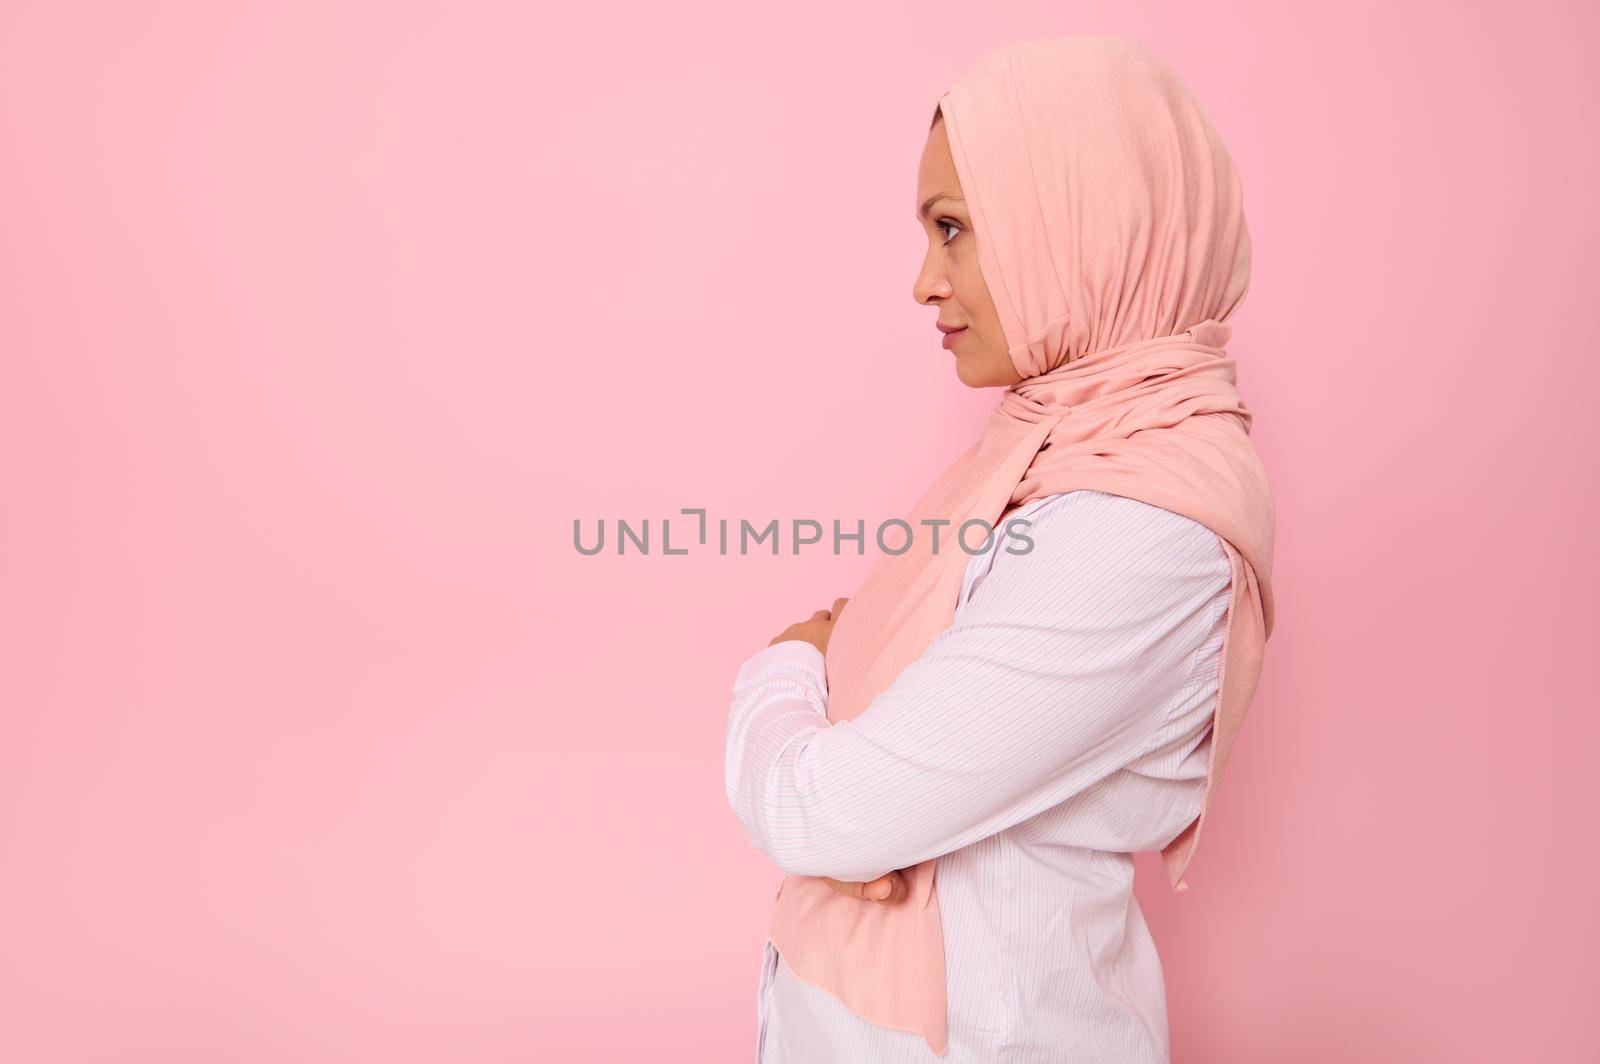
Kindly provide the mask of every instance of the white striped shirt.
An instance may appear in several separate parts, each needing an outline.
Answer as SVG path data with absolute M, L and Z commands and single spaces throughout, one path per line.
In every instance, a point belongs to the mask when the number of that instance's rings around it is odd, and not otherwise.
M 1198 815 L 1204 790 L 1230 579 L 1230 565 L 1214 532 L 1190 518 L 1141 502 L 1087 489 L 1037 499 L 1011 516 L 1031 518 L 1031 551 L 989 549 L 969 561 L 953 623 L 855 719 L 828 725 L 823 655 L 810 643 L 790 639 L 762 649 L 742 665 L 735 682 L 724 757 L 727 798 L 753 843 L 787 873 L 863 881 L 937 857 L 936 889 L 946 949 L 949 1052 L 936 1057 L 920 1034 L 876 1026 L 850 1011 L 826 990 L 797 979 L 767 940 L 757 994 L 757 1064 L 1054 1064 L 1165 1064 L 1169 1059 L 1164 983 L 1157 953 L 1133 893 L 1133 852 L 1161 849 Z

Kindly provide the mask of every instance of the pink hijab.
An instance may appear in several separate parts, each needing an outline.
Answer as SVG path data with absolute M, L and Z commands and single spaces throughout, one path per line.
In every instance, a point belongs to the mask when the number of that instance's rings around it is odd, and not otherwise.
M 1232 566 L 1232 591 L 1221 658 L 1207 787 L 1200 815 L 1161 851 L 1171 884 L 1179 891 L 1237 731 L 1255 690 L 1274 612 L 1270 581 L 1275 513 L 1268 479 L 1248 434 L 1252 418 L 1235 388 L 1236 362 L 1222 350 L 1249 283 L 1250 249 L 1239 176 L 1208 118 L 1170 67 L 1136 43 L 1108 37 L 1063 37 L 1014 44 L 992 51 L 938 100 L 976 239 L 979 265 L 1003 324 L 1011 358 L 1024 379 L 1004 391 L 981 436 L 926 492 L 907 518 L 998 522 L 1022 503 L 1063 491 L 1093 489 L 1144 501 L 1201 522 L 1215 531 Z M 781 885 L 768 933 L 793 972 L 874 1024 L 920 1033 L 937 1055 L 947 1052 L 944 947 L 932 859 L 904 871 L 910 896 L 890 905 L 844 897 L 817 878 L 790 875 Z M 968 556 L 964 551 L 929 552 L 929 537 L 914 537 L 912 550 L 878 560 L 834 627 L 826 656 L 830 723 L 856 717 L 951 623 Z

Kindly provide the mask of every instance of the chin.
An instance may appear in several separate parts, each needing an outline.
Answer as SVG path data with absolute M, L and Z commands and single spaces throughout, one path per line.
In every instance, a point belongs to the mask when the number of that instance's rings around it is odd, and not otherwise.
M 967 361 L 958 357 L 956 361 L 956 374 L 963 384 L 972 388 L 980 388 L 994 386 L 1000 382 L 990 379 L 990 375 L 983 368 L 971 366 Z

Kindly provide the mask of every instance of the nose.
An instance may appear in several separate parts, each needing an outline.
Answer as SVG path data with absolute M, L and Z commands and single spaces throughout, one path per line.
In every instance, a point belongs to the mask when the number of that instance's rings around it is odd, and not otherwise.
M 924 261 L 913 286 L 913 299 L 920 304 L 928 304 L 931 300 L 939 298 L 949 298 L 951 294 L 951 286 L 931 253 Z

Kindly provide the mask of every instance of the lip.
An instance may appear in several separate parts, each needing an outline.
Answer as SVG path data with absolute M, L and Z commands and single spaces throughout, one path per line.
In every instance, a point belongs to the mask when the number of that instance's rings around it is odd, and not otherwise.
M 948 350 L 952 348 L 953 344 L 965 331 L 965 327 L 960 327 L 953 329 L 947 329 L 941 325 L 940 328 L 945 334 L 942 341 L 942 347 Z

